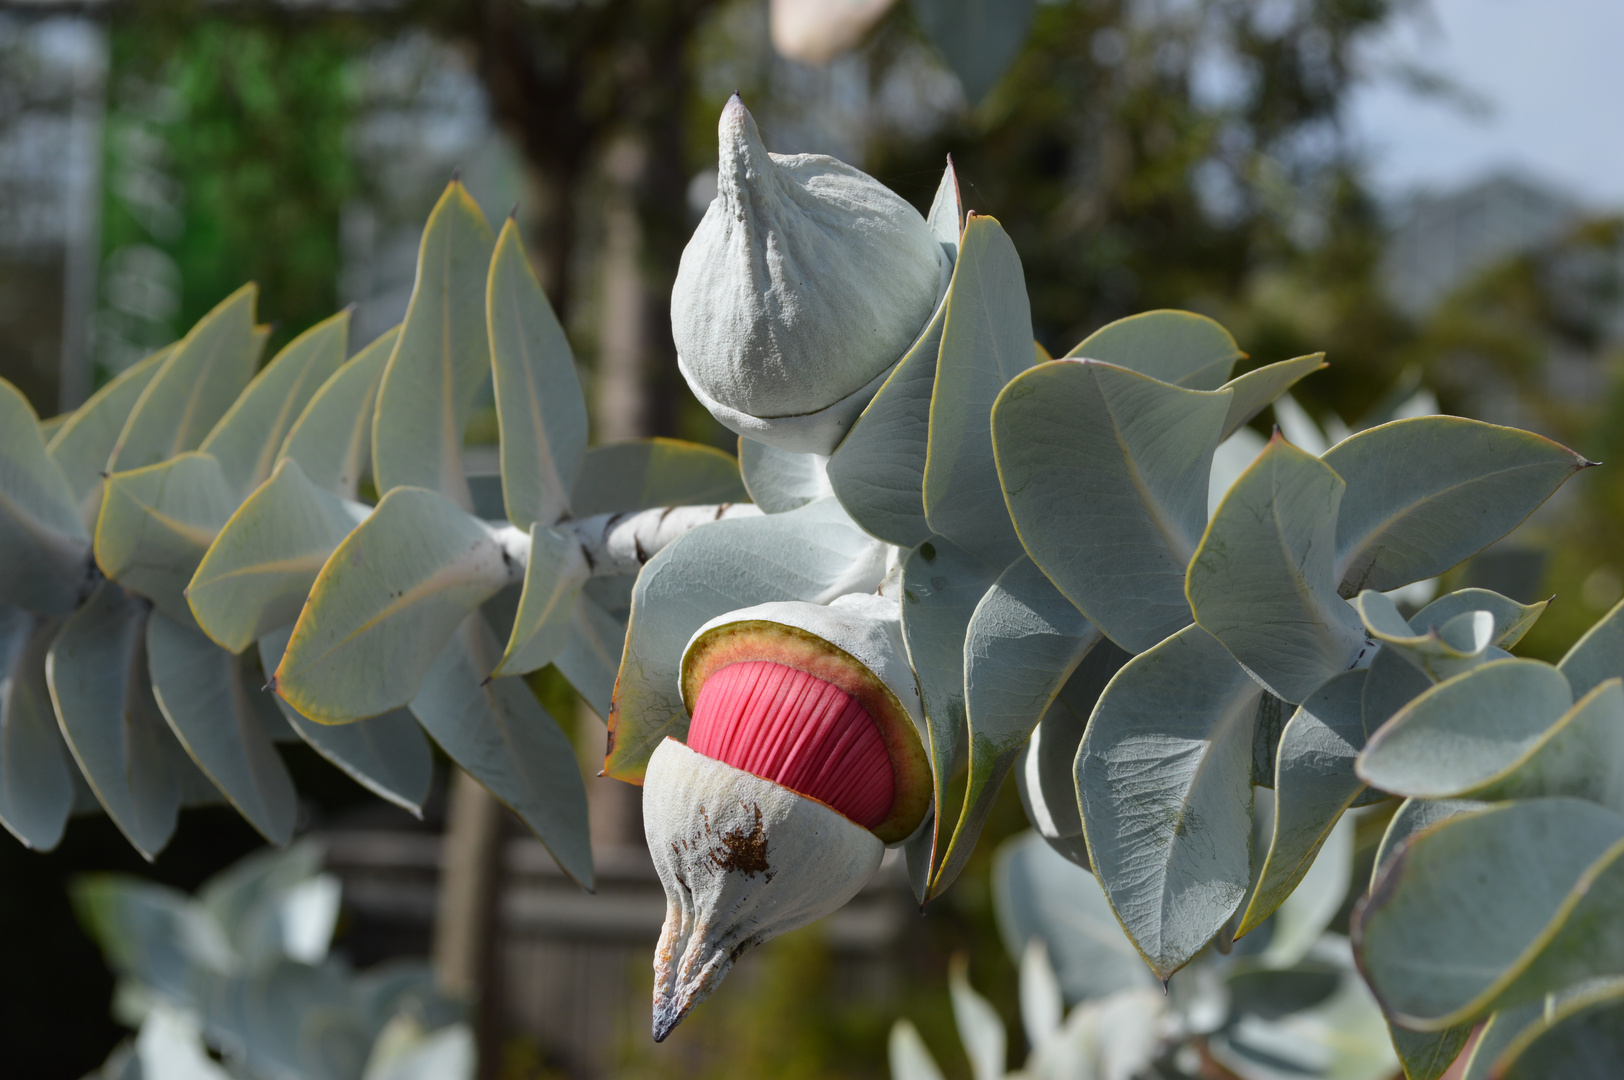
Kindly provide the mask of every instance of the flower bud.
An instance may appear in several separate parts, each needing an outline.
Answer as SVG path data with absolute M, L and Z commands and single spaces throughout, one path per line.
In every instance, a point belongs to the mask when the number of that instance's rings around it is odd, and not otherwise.
M 768 604 L 732 613 L 701 627 L 683 656 L 683 694 L 692 716 L 686 744 L 668 738 L 651 757 L 644 783 L 645 831 L 669 905 L 655 959 L 654 1036 L 659 1041 L 720 981 L 743 951 L 780 933 L 808 924 L 844 905 L 877 869 L 885 844 L 903 841 L 923 824 L 931 800 L 931 773 L 924 746 L 917 688 L 903 652 L 896 601 L 853 594 L 824 607 L 800 602 Z
M 767 152 L 752 118 L 736 94 L 723 110 L 719 127 L 718 193 L 684 251 L 672 295 L 672 321 L 680 368 L 694 393 L 721 422 L 737 433 L 790 451 L 829 454 L 930 319 L 950 277 L 950 262 L 925 219 L 905 200 L 857 169 L 826 155 L 775 155 Z

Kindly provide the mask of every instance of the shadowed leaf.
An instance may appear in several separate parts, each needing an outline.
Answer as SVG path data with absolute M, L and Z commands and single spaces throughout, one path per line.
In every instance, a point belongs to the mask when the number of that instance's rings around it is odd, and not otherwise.
M 74 800 L 74 770 L 56 723 L 45 673 L 46 655 L 60 625 L 56 620 L 35 617 L 17 608 L 0 607 L 0 823 L 28 848 L 49 852 L 59 843 Z
M 657 438 L 616 443 L 590 448 L 586 453 L 569 502 L 577 519 L 607 513 L 625 513 L 659 506 L 749 502 L 736 458 L 712 447 L 671 439 Z
M 65 477 L 47 452 L 31 405 L 11 384 L 0 379 L 0 554 L 0 605 L 11 604 L 45 615 L 67 615 L 77 606 L 86 577 L 89 536 L 80 521 L 78 507 Z

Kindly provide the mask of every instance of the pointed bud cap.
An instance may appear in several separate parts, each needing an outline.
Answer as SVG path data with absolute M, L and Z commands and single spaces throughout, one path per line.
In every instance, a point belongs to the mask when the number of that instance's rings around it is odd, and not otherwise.
M 683 253 L 672 297 L 673 332 L 682 371 L 694 393 L 721 422 L 739 434 L 795 452 L 829 453 L 928 322 L 949 280 L 951 264 L 932 228 L 910 204 L 865 173 L 825 155 L 777 155 L 767 152 L 751 115 L 735 94 L 723 111 L 719 127 L 718 193 Z

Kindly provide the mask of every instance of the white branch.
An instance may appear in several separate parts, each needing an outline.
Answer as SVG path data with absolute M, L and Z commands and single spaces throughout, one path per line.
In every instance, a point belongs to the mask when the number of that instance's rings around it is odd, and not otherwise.
M 718 505 L 659 507 L 633 513 L 603 514 L 579 520 L 559 522 L 553 530 L 576 538 L 592 577 L 634 574 L 661 549 L 697 526 L 719 520 L 758 516 L 762 513 L 756 505 L 726 503 Z M 511 525 L 493 529 L 493 535 L 508 563 L 511 583 L 523 582 L 530 555 L 530 534 Z

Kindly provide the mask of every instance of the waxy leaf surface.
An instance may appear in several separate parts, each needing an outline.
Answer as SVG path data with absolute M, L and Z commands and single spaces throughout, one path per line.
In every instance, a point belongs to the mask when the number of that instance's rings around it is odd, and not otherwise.
M 398 326 L 385 332 L 340 367 L 318 390 L 298 418 L 282 446 L 279 456 L 296 460 L 310 481 L 321 489 L 342 498 L 355 499 L 361 478 L 370 470 L 372 437 L 377 393 L 400 331 Z
M 1581 696 L 1608 679 L 1624 676 L 1624 601 L 1620 601 L 1573 645 L 1558 663 L 1558 668 L 1569 681 L 1576 696 Z
M 49 440 L 49 452 L 66 477 L 80 511 L 80 518 L 86 530 L 93 529 L 99 509 L 105 469 L 113 448 L 134 406 L 173 348 L 168 346 L 138 362 L 115 377 L 73 412 Z
M 1230 400 L 1227 392 L 1190 391 L 1104 362 L 1056 361 L 1026 371 L 1006 385 L 993 409 L 993 438 L 1008 508 L 1026 550 L 1060 590 L 1116 643 L 1131 652 L 1142 652 L 1191 622 L 1184 588 L 1185 570 L 1207 523 L 1207 478 Z
M 501 470 L 508 517 L 522 530 L 534 523 L 549 526 L 570 512 L 568 498 L 585 453 L 588 434 L 587 409 L 569 342 L 527 259 L 516 220 L 509 218 L 500 234 L 490 266 L 486 303 L 500 438 Z
M 766 513 L 781 513 L 833 494 L 826 471 L 828 459 L 816 454 L 795 453 L 742 437 L 739 441 L 739 467 L 743 481 L 752 501 Z
M 600 718 L 606 720 L 610 715 L 616 678 L 620 666 L 626 638 L 626 624 L 623 617 L 617 619 L 584 593 L 577 596 L 572 609 L 570 631 L 566 642 L 552 662 Z
M 1092 333 L 1068 353 L 1066 358 L 1087 358 L 1117 365 L 1165 382 L 1199 390 L 1214 390 L 1225 384 L 1235 361 L 1246 358 L 1226 329 L 1208 317 L 1185 311 L 1158 309 L 1117 320 Z
M 518 609 L 504 654 L 493 674 L 502 675 L 522 674 L 545 666 L 556 658 L 569 638 L 576 598 L 591 572 L 576 538 L 538 525 L 531 527 L 531 547 Z
M 237 505 L 216 458 L 200 452 L 189 452 L 155 465 L 109 476 L 96 530 L 95 559 L 107 577 L 148 598 L 166 612 L 185 623 L 193 620 L 184 593 L 204 556 Z
M 1304 377 L 1326 366 L 1323 353 L 1316 353 L 1254 369 L 1224 384 L 1222 388 L 1231 391 L 1230 406 L 1220 434 L 1220 441 L 1228 438 L 1298 381 Z

